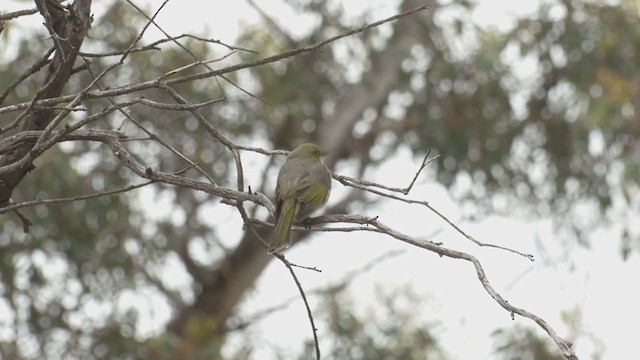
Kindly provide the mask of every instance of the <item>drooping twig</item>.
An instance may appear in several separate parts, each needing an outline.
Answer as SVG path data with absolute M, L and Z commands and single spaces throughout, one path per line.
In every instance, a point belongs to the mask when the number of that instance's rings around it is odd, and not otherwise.
M 317 330 L 311 309 L 304 290 L 293 268 L 294 267 L 301 267 L 290 262 L 280 253 L 274 253 L 273 255 L 285 265 L 289 271 L 295 283 L 305 306 L 312 330 L 315 348 L 316 360 L 320 360 L 321 355 L 317 333 Z M 241 202 L 239 202 L 236 206 L 244 222 L 245 226 L 249 228 L 260 241 L 266 250 L 268 246 L 267 240 L 263 239 L 253 226 Z M 318 271 L 315 268 L 303 267 L 304 268 Z
M 195 60 L 198 61 L 203 61 L 196 54 L 178 41 L 176 37 L 173 37 L 169 34 L 159 25 L 152 19 L 141 9 L 130 0 L 125 0 L 131 5 L 140 13 L 151 21 L 155 27 L 163 33 L 167 39 L 169 39 L 181 49 Z M 239 86 L 229 79 L 223 75 L 218 75 L 233 86 L 251 97 L 255 98 L 265 103 L 274 106 L 271 103 L 249 92 L 243 88 Z M 214 70 L 205 62 L 202 62 L 201 66 L 204 66 L 207 70 L 212 71 Z M 228 48 L 233 51 L 237 50 L 236 48 L 225 45 Z M 221 42 L 217 41 L 215 42 L 221 45 Z
M 317 328 L 316 328 L 312 312 L 310 306 L 303 288 L 294 270 L 293 271 L 293 266 L 289 261 L 284 258 L 284 255 L 279 254 L 275 256 L 277 256 L 285 265 L 289 271 L 294 280 L 299 291 L 301 297 L 305 305 L 312 329 L 313 336 L 314 340 L 315 348 L 316 359 L 320 360 L 321 355 L 317 333 Z

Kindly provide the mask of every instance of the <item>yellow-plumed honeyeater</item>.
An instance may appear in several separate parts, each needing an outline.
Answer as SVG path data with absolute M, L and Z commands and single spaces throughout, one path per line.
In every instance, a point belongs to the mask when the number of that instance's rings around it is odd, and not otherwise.
M 290 152 L 279 172 L 275 193 L 276 197 L 276 218 L 275 227 L 270 242 L 268 251 L 271 253 L 283 250 L 291 245 L 290 233 L 293 220 L 302 221 L 325 204 L 328 199 L 331 188 L 331 173 L 321 159 L 322 152 L 315 144 L 305 143 Z

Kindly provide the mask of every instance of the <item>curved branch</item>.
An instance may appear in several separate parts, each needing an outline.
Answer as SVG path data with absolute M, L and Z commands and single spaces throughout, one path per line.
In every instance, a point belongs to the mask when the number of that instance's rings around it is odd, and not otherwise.
M 561 338 L 548 323 L 538 316 L 528 311 L 510 304 L 493 287 L 489 281 L 479 260 L 470 254 L 445 247 L 440 244 L 415 238 L 400 232 L 384 224 L 375 217 L 369 217 L 358 215 L 329 215 L 318 217 L 305 221 L 305 230 L 344 231 L 346 229 L 318 228 L 318 224 L 337 223 L 358 224 L 366 226 L 349 230 L 371 230 L 386 234 L 392 237 L 407 243 L 430 251 L 442 256 L 469 261 L 474 265 L 478 278 L 486 291 L 498 304 L 512 314 L 517 314 L 530 319 L 537 323 L 554 341 L 567 359 L 574 360 L 578 359 L 570 344 Z M 262 194 L 251 194 L 187 178 L 182 176 L 156 171 L 139 163 L 122 145 L 122 141 L 126 139 L 123 134 L 113 131 L 100 131 L 102 132 L 81 133 L 73 135 L 66 135 L 70 140 L 74 137 L 96 140 L 107 144 L 122 163 L 141 177 L 154 181 L 199 190 L 222 197 L 229 202 L 239 205 L 246 200 L 264 206 L 273 214 L 273 204 Z M 39 132 L 30 133 L 31 139 L 36 138 Z M 250 223 L 262 223 L 257 220 Z M 29 138 L 22 135 L 23 140 Z
M 469 261 L 474 265 L 479 280 L 486 291 L 499 305 L 512 314 L 517 314 L 530 319 L 537 323 L 550 336 L 560 349 L 565 357 L 570 360 L 577 360 L 578 358 L 572 348 L 570 343 L 561 338 L 547 322 L 538 316 L 528 311 L 511 304 L 498 293 L 493 287 L 489 281 L 479 260 L 474 256 L 464 252 L 448 248 L 433 242 L 418 239 L 402 233 L 386 225 L 378 220 L 377 217 L 369 217 L 358 215 L 328 215 L 314 218 L 304 224 L 348 223 L 352 223 L 372 226 L 378 232 L 386 234 L 394 238 L 415 246 L 428 250 L 441 256 Z M 369 230 L 366 226 L 356 230 Z M 307 230 L 315 228 L 306 227 Z
M 512 314 L 518 314 L 532 320 L 545 330 L 558 346 L 566 358 L 573 360 L 578 359 L 569 343 L 562 339 L 545 320 L 532 313 L 512 305 L 501 296 L 491 285 L 479 260 L 470 254 L 460 251 L 447 248 L 439 244 L 428 241 L 420 240 L 402 233 L 385 225 L 375 217 L 368 217 L 357 215 L 328 215 L 314 218 L 304 224 L 310 226 L 326 223 L 352 223 L 372 226 L 380 232 L 407 243 L 430 251 L 442 256 L 469 261 L 474 265 L 479 279 L 485 289 L 497 303 Z M 177 175 L 155 171 L 139 163 L 121 144 L 122 137 L 106 133 L 95 138 L 110 146 L 113 152 L 121 161 L 125 165 L 141 177 L 160 182 L 199 190 L 231 200 L 239 204 L 246 200 L 264 206 L 273 214 L 273 205 L 263 194 L 250 194 L 190 179 Z

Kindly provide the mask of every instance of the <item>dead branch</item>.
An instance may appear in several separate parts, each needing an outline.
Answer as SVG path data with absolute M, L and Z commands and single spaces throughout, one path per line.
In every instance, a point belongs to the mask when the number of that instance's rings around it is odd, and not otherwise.
M 46 109 L 38 109 L 31 111 L 37 100 L 59 97 L 71 74 L 77 54 L 92 21 L 90 14 L 91 0 L 76 0 L 71 7 L 73 11 L 68 14 L 60 11 L 58 4 L 52 1 L 36 2 L 46 21 L 51 32 L 59 38 L 56 44 L 57 49 L 51 62 L 49 73 L 44 85 L 38 90 L 35 97 L 26 107 L 20 118 L 24 119 L 23 130 L 40 130 L 46 128 L 53 119 L 54 111 Z M 10 171 L 0 173 L 0 206 L 4 206 L 10 198 L 14 188 L 19 183 L 29 170 L 31 165 L 17 167 Z M 15 151 L 9 155 L 5 155 L 0 158 L 0 167 L 6 167 L 23 158 L 30 152 L 32 145 L 27 145 Z
M 340 39 L 353 35 L 412 14 L 426 9 L 430 8 L 430 5 L 424 5 L 414 9 L 392 16 L 383 20 L 368 24 L 356 29 L 334 36 L 330 38 L 311 45 L 291 50 L 275 55 L 249 62 L 241 63 L 227 67 L 218 70 L 208 71 L 167 80 L 165 84 L 169 86 L 217 76 L 245 69 L 259 66 L 275 62 L 320 49 L 325 46 Z M 99 91 L 86 91 L 85 98 L 90 99 L 118 96 L 149 89 L 157 87 L 160 79 L 148 81 L 116 87 Z M 49 98 L 36 101 L 36 104 L 40 106 L 49 106 L 57 104 L 61 102 L 68 102 L 73 100 L 78 94 L 62 96 L 54 98 Z M 30 103 L 22 103 L 0 108 L 0 114 L 10 112 L 26 109 Z
M 243 163 L 240 149 L 267 155 L 287 153 L 236 144 L 215 127 L 200 111 L 201 107 L 223 101 L 224 98 L 192 104 L 170 86 L 219 76 L 228 81 L 225 74 L 282 60 L 320 49 L 333 42 L 431 7 L 424 5 L 310 45 L 294 49 L 272 56 L 213 70 L 208 64 L 222 59 L 203 61 L 176 40 L 188 35 L 173 37 L 165 32 L 167 39 L 143 47 L 135 47 L 149 26 L 154 25 L 164 32 L 153 20 L 168 1 L 164 1 L 125 51 L 90 56 L 104 56 L 119 55 L 120 59 L 92 78 L 92 82 L 77 93 L 61 96 L 62 90 L 69 79 L 80 47 L 90 24 L 90 0 L 76 0 L 71 11 L 50 0 L 35 0 L 55 47 L 47 79 L 31 102 L 0 107 L 0 114 L 23 110 L 5 131 L 23 124 L 23 131 L 0 142 L 0 214 L 30 206 L 85 200 L 121 193 L 154 183 L 160 183 L 204 192 L 222 198 L 224 202 L 236 207 L 245 223 L 264 244 L 261 233 L 254 225 L 272 226 L 266 222 L 249 218 L 244 208 L 245 201 L 264 207 L 273 215 L 275 207 L 265 195 L 245 190 Z M 185 176 L 181 172 L 171 173 L 148 166 L 138 159 L 125 145 L 131 138 L 119 131 L 84 130 L 83 127 L 114 112 L 137 104 L 167 110 L 190 112 L 206 130 L 212 140 L 224 145 L 233 156 L 236 176 L 234 188 L 220 186 L 191 160 L 124 112 L 125 116 L 149 136 L 149 140 L 157 142 L 203 173 L 210 182 L 199 181 Z M 97 141 L 106 145 L 120 162 L 145 182 L 118 189 L 60 199 L 40 199 L 7 206 L 12 191 L 30 169 L 34 160 L 44 152 L 62 141 Z M 558 336 L 548 323 L 534 314 L 510 304 L 491 285 L 479 260 L 471 254 L 446 247 L 441 244 L 406 235 L 384 224 L 375 217 L 359 215 L 326 215 L 296 225 L 293 230 L 322 231 L 374 231 L 445 257 L 467 261 L 473 264 L 478 278 L 487 293 L 512 316 L 518 314 L 535 322 L 552 338 L 567 359 L 578 359 L 569 343 Z M 195 62 L 168 72 L 157 79 L 104 89 L 98 86 L 106 74 L 122 64 L 131 52 L 156 49 L 159 44 L 170 41 L 175 43 L 194 58 Z M 534 256 L 511 249 L 478 241 L 425 201 L 402 198 L 392 193 L 408 194 L 422 171 L 430 162 L 427 154 L 407 187 L 397 188 L 339 175 L 333 177 L 344 185 L 397 201 L 424 206 L 442 219 L 466 238 L 478 245 L 506 250 L 532 260 Z M 320 359 L 320 350 L 313 315 L 303 288 L 293 268 L 297 267 L 318 271 L 315 267 L 292 264 L 282 254 L 274 254 L 289 271 L 305 304 L 315 343 L 316 357 Z M 76 110 L 86 99 L 107 98 L 111 104 L 107 108 L 65 126 L 62 130 L 58 130 L 69 113 Z M 152 88 L 162 90 L 176 101 L 170 105 L 140 97 L 117 102 L 114 98 Z M 0 98 L 0 103 L 15 86 L 46 64 L 44 56 L 9 87 Z M 205 72 L 168 78 L 195 66 L 205 66 Z M 251 51 L 224 44 L 216 40 L 195 38 L 200 41 L 214 42 L 231 50 Z M 179 328 L 188 314 L 180 314 L 168 328 Z M 199 271 L 197 264 L 185 262 L 189 272 L 196 275 Z M 149 280 L 161 288 L 163 284 L 147 273 Z M 381 97 L 389 83 L 385 81 L 378 92 Z M 339 127 L 348 127 L 353 119 L 347 118 Z M 265 264 L 270 259 L 262 253 L 260 260 Z M 345 117 L 358 113 L 359 109 L 353 109 Z M 249 95 L 262 100 L 230 82 Z M 337 227 L 323 227 L 327 224 L 337 224 Z M 178 301 L 179 297 L 173 293 L 173 300 Z M 189 255 L 180 254 L 183 259 Z

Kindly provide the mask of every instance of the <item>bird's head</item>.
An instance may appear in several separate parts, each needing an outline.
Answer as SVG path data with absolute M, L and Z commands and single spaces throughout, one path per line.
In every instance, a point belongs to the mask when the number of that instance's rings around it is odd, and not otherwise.
M 312 160 L 317 162 L 321 162 L 321 157 L 323 153 L 315 144 L 309 143 L 304 143 L 293 150 L 288 156 L 290 158 L 300 158 Z

